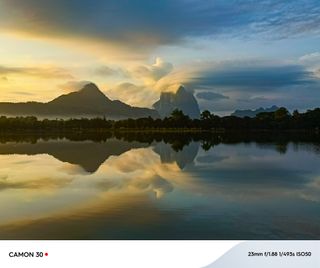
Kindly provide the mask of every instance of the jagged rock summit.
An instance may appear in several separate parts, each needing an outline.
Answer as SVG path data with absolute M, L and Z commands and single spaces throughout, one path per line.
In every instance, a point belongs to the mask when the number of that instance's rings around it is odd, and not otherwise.
M 89 83 L 82 88 L 81 90 L 62 95 L 47 103 L 34 102 L 20 103 L 0 103 L 0 115 L 13 116 L 36 116 L 42 118 L 66 118 L 75 117 L 73 118 L 82 117 L 105 117 L 111 119 L 139 118 L 151 116 L 155 118 L 159 117 L 158 113 L 153 109 L 133 107 L 117 100 L 111 100 L 101 92 L 95 84 Z
M 162 118 L 170 115 L 173 110 L 177 109 L 182 110 L 184 114 L 188 115 L 191 118 L 200 118 L 200 111 L 199 106 L 195 98 L 192 93 L 188 92 L 182 85 L 180 85 L 175 93 L 171 92 L 162 92 L 160 96 L 160 100 L 153 104 L 153 106 L 158 112 Z

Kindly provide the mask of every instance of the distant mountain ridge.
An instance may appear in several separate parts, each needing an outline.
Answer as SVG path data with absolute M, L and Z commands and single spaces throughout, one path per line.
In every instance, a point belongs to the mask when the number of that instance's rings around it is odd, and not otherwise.
M 258 114 L 264 112 L 274 112 L 278 110 L 279 108 L 278 106 L 274 105 L 268 108 L 263 108 L 261 107 L 255 110 L 249 110 L 251 109 L 245 110 L 237 110 L 233 113 L 230 115 L 242 118 L 245 117 L 249 117 L 253 118 L 254 117 Z
M 192 93 L 188 92 L 183 86 L 179 86 L 178 90 L 174 93 L 170 92 L 162 92 L 160 96 L 160 100 L 154 103 L 153 106 L 158 112 L 162 118 L 163 117 L 170 116 L 171 112 L 176 109 L 182 110 L 184 114 L 188 115 L 191 118 L 200 118 L 200 111 L 199 106 L 195 98 Z
M 159 115 L 156 110 L 145 108 L 133 107 L 118 100 L 113 101 L 103 94 L 95 84 L 89 83 L 82 88 L 81 90 L 60 96 L 49 102 L 45 103 L 37 102 L 15 103 L 0 103 L 0 115 L 13 116 L 34 116 L 47 118 L 52 117 L 105 117 L 111 119 L 139 118 L 151 116 L 158 119 Z

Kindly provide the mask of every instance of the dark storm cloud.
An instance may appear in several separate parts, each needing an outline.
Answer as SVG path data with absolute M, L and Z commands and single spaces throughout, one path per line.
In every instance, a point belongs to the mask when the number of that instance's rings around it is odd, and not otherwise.
M 229 99 L 229 97 L 222 94 L 217 93 L 213 92 L 209 92 L 205 91 L 206 92 L 200 92 L 196 94 L 196 97 L 199 99 L 207 100 L 212 101 L 216 101 L 224 99 Z
M 290 65 L 279 62 L 261 61 L 230 61 L 218 63 L 204 63 L 194 67 L 195 71 L 191 72 L 189 80 L 184 83 L 187 88 L 193 89 L 197 92 L 206 92 L 205 96 L 196 94 L 201 110 L 208 110 L 216 112 L 230 113 L 237 109 L 256 109 L 260 107 L 269 107 L 273 105 L 284 106 L 291 110 L 295 109 L 304 110 L 313 108 L 319 106 L 318 101 L 320 97 L 320 76 L 314 71 L 302 65 Z M 230 97 L 228 99 L 210 99 L 211 91 L 215 97 L 217 89 L 220 94 Z
M 142 0 L 138 1 L 116 0 L 103 1 L 97 0 L 61 0 L 49 1 L 27 0 L 0 0 L 0 27 L 49 36 L 61 37 L 68 36 L 77 36 L 124 43 L 128 46 L 137 45 L 149 46 L 177 42 L 186 37 L 210 35 L 247 36 L 259 33 L 268 32 L 268 37 L 275 38 L 299 35 L 309 33 L 319 33 L 320 15 L 320 4 L 317 0 L 290 1 L 266 0 L 262 1 L 246 0 L 217 0 L 213 1 L 187 0 L 166 0 L 158 1 Z
M 220 162 L 227 159 L 229 158 L 226 156 L 217 155 L 213 154 L 208 154 L 206 155 L 197 157 L 197 162 L 207 164 Z
M 264 66 L 248 65 L 245 64 L 233 66 L 232 64 L 223 64 L 220 66 L 209 69 L 200 73 L 193 78 L 191 83 L 199 87 L 206 87 L 214 86 L 219 87 L 244 89 L 247 91 L 271 90 L 289 86 L 303 85 L 316 83 L 317 79 L 314 78 L 313 73 L 306 70 L 303 66 L 295 65 L 286 65 L 280 66 L 276 65 L 272 66 L 268 65 Z

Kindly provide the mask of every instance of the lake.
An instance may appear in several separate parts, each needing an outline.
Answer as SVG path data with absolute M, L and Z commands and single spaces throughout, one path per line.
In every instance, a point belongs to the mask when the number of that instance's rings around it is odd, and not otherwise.
M 128 133 L 124 134 L 81 134 L 63 135 L 9 135 L 0 137 L 0 239 L 241 239 L 320 239 L 320 143 L 317 135 L 257 133 L 253 134 L 169 134 Z

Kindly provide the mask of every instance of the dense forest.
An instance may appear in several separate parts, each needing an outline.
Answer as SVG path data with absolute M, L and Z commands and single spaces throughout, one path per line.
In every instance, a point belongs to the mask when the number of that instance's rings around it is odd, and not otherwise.
M 170 116 L 163 119 L 154 119 L 150 117 L 146 118 L 119 120 L 120 121 L 108 120 L 105 118 L 100 118 L 86 119 L 88 118 L 63 120 L 61 119 L 50 120 L 48 119 L 40 120 L 35 117 L 30 116 L 24 117 L 10 117 L 0 116 L 0 131 L 35 130 L 46 131 L 57 130 L 61 131 L 76 130 L 93 130 L 97 131 L 112 130 L 136 130 L 165 131 L 173 130 L 188 131 L 214 131 L 237 130 L 306 130 L 319 131 L 320 127 L 320 108 L 309 110 L 304 113 L 299 113 L 296 109 L 291 115 L 286 108 L 282 107 L 274 112 L 265 112 L 257 114 L 254 118 L 247 117 L 241 118 L 233 116 L 227 116 L 221 117 L 213 114 L 207 110 L 202 112 L 200 119 L 191 119 L 180 110 L 174 110 Z

